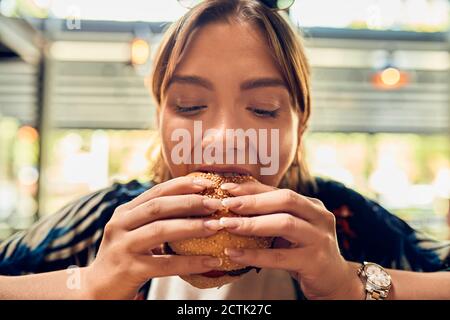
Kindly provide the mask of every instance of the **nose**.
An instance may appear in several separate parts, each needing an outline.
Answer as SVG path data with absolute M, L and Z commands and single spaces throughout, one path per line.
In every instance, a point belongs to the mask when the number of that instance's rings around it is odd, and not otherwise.
M 235 164 L 256 163 L 257 153 L 256 142 L 246 136 L 246 129 L 243 125 L 242 118 L 231 112 L 226 112 L 215 115 L 215 120 L 208 122 L 203 129 L 203 136 L 201 142 L 202 150 L 206 150 L 211 149 L 213 158 L 217 160 L 222 159 L 222 163 Z
M 211 125 L 204 127 L 203 137 L 201 142 L 202 148 L 205 148 L 212 145 L 220 145 L 225 146 L 226 144 L 226 137 L 227 129 L 231 129 L 230 128 L 225 121 L 221 121 L 215 125 Z

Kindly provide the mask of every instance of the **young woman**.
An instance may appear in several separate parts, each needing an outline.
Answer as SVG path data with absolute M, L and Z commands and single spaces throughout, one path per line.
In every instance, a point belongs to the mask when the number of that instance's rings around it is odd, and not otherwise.
M 283 299 L 303 298 L 314 299 L 432 299 L 450 298 L 450 273 L 438 271 L 449 271 L 449 245 L 427 239 L 377 204 L 336 182 L 310 178 L 301 151 L 302 140 L 311 110 L 309 68 L 300 39 L 279 12 L 260 0 L 207 0 L 194 7 L 168 30 L 155 59 L 152 81 L 152 91 L 157 107 L 158 126 L 162 142 L 161 158 L 154 170 L 156 178 L 150 183 L 117 184 L 74 202 L 27 230 L 16 234 L 0 244 L 0 298 L 87 298 L 100 299 L 163 298 Z M 278 247 L 260 250 L 225 250 L 232 260 L 264 269 L 260 274 L 250 273 L 240 280 L 218 289 L 197 290 L 176 276 L 211 271 L 222 263 L 218 258 L 201 256 L 175 256 L 155 254 L 152 250 L 164 242 L 212 235 L 222 227 L 235 234 L 278 237 Z M 277 172 L 269 175 L 261 174 L 261 163 L 207 165 L 203 162 L 176 162 L 172 157 L 177 144 L 172 135 L 178 128 L 194 135 L 195 123 L 202 123 L 202 130 L 215 129 L 197 140 L 193 139 L 190 152 L 196 148 L 226 142 L 226 129 L 278 130 L 280 139 L 277 143 Z M 222 186 L 236 196 L 225 203 L 198 195 L 211 182 L 185 176 L 199 170 L 251 173 L 260 182 Z M 208 215 L 224 205 L 245 217 L 210 221 Z M 357 272 L 365 260 L 387 268 L 372 265 L 362 273 Z M 70 282 L 77 273 L 80 281 Z M 73 264 L 81 268 L 65 270 Z M 197 219 L 186 219 L 195 214 Z

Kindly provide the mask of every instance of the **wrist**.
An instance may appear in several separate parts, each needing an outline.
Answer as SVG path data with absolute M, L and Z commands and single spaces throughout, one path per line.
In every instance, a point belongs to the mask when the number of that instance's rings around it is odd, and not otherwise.
M 80 299 L 97 300 L 130 300 L 135 298 L 140 286 L 132 284 L 130 285 L 123 281 L 124 277 L 122 275 L 114 274 L 105 275 L 105 273 L 98 270 L 95 266 L 95 261 L 94 264 L 84 268 L 83 277 L 83 289 L 81 295 L 84 296 Z M 117 279 L 122 279 L 122 281 L 117 281 Z
M 82 274 L 82 289 L 80 293 L 80 299 L 93 300 L 115 299 L 111 294 L 116 291 L 112 289 L 108 283 L 114 283 L 111 281 L 104 281 L 104 275 L 99 274 L 92 265 L 83 268 Z
M 351 300 L 365 300 L 366 296 L 365 285 L 358 274 L 358 269 L 359 271 L 360 265 L 358 264 L 349 262 L 348 264 L 351 280 L 352 278 L 351 282 L 348 299 Z
M 92 277 L 92 271 L 90 265 L 86 267 L 82 268 L 82 274 L 81 272 L 82 282 L 82 286 L 80 291 L 79 292 L 79 299 L 82 300 L 94 300 L 101 299 L 100 289 L 95 278 L 96 277 Z
M 344 275 L 342 283 L 340 287 L 341 288 L 331 299 L 346 300 L 365 300 L 365 288 L 363 283 L 358 275 L 358 271 L 359 265 L 351 262 L 346 261 L 344 265 L 343 270 Z

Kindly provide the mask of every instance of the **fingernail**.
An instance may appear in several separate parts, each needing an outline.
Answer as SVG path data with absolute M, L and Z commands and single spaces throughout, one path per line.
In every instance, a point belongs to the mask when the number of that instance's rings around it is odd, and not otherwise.
M 205 227 L 208 229 L 216 231 L 219 230 L 223 229 L 223 227 L 217 219 L 212 219 L 214 220 L 208 220 L 204 222 Z
M 193 184 L 204 187 L 211 187 L 213 186 L 213 182 L 207 179 L 199 178 L 195 178 L 192 180 Z
M 226 190 L 226 191 L 234 189 L 239 186 L 237 185 L 239 184 L 233 183 L 225 183 L 220 186 L 220 187 L 222 190 Z
M 223 227 L 224 228 L 229 228 L 229 229 L 233 228 L 237 228 L 241 224 L 239 219 L 229 218 L 220 218 L 219 223 L 219 225 Z
M 215 199 L 206 197 L 203 200 L 203 205 L 208 209 L 213 210 L 217 210 L 221 208 L 222 208 L 222 203 L 219 199 Z
M 225 248 L 224 252 L 227 256 L 232 257 L 238 257 L 243 255 L 244 253 L 245 252 L 241 249 Z
M 204 265 L 208 267 L 218 267 L 222 265 L 222 260 L 219 258 L 208 258 L 204 260 Z
M 222 200 L 222 204 L 224 207 L 231 208 L 236 207 L 242 204 L 241 200 L 240 200 L 236 198 L 226 198 Z

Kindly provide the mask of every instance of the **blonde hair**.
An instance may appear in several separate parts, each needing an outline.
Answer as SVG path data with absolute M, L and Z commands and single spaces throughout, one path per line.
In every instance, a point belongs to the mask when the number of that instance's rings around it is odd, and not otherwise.
M 209 23 L 234 21 L 255 23 L 267 38 L 270 50 L 284 78 L 291 96 L 294 107 L 300 118 L 299 124 L 302 133 L 306 129 L 311 110 L 310 85 L 310 71 L 301 38 L 287 20 L 279 13 L 268 8 L 258 0 L 207 0 L 194 7 L 169 27 L 155 56 L 150 85 L 155 104 L 159 108 L 164 94 L 187 42 L 194 30 Z M 304 152 L 300 136 L 296 156 L 283 178 L 279 187 L 287 188 L 304 193 L 309 193 L 314 184 L 304 161 L 303 160 Z M 162 182 L 171 178 L 161 151 L 152 168 L 155 182 Z

